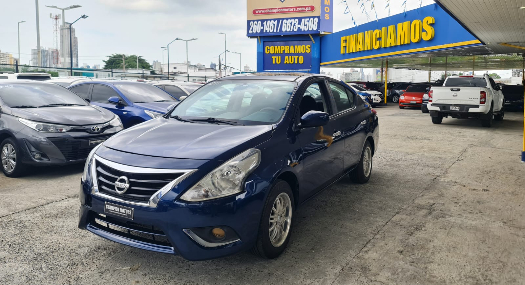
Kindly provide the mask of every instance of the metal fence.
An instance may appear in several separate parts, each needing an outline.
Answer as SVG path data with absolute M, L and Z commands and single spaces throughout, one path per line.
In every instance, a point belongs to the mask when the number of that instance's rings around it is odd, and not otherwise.
M 127 71 L 117 70 L 73 68 L 72 75 L 70 68 L 54 67 L 47 67 L 13 64 L 0 64 L 0 73 L 6 72 L 11 73 L 33 73 L 37 72 L 42 73 L 48 73 L 53 77 L 78 76 L 82 76 L 97 79 L 112 78 L 129 80 L 130 79 L 159 80 L 165 80 L 169 77 L 165 74 L 158 74 L 152 73 L 148 70 L 143 70 Z M 187 74 L 170 74 L 169 79 L 177 81 L 198 82 L 207 82 L 216 78 L 214 76 L 190 76 Z

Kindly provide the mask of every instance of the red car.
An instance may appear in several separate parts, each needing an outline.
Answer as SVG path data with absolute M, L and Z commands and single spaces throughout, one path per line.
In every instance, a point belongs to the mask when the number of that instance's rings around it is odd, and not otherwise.
M 399 107 L 400 109 L 404 109 L 406 107 L 414 107 L 421 108 L 422 102 L 423 104 L 423 96 L 431 86 L 430 84 L 413 84 L 408 87 L 400 97 L 399 102 Z

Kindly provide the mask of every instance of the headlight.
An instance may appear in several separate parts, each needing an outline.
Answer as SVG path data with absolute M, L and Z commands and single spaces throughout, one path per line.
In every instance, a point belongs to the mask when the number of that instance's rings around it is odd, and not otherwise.
M 404 99 L 405 97 L 404 96 L 400 96 L 400 99 Z
M 89 167 L 93 159 L 95 153 L 102 144 L 99 144 L 91 151 L 87 158 L 84 169 L 82 177 L 82 182 L 85 182 L 87 178 L 88 170 L 89 172 Z
M 19 117 L 19 122 L 29 127 L 30 128 L 39 132 L 56 133 L 64 133 L 72 129 L 71 128 L 70 126 L 69 126 L 50 124 L 40 122 L 36 122 L 20 118 Z
M 114 116 L 116 117 L 110 121 L 109 124 L 113 127 L 122 127 L 123 129 L 123 125 L 119 117 L 118 116 Z
M 156 112 L 148 110 L 145 110 L 145 113 L 153 119 L 155 119 L 156 118 L 165 115 L 162 113 Z
M 261 156 L 260 150 L 256 149 L 249 149 L 223 164 L 211 172 L 185 193 L 181 198 L 183 201 L 196 202 L 210 200 L 235 194 L 242 192 L 245 179 L 251 172 L 257 168 L 260 162 Z

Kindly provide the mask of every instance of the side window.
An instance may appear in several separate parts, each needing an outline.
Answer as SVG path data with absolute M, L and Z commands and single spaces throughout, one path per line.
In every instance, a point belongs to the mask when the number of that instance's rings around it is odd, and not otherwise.
M 355 106 L 354 97 L 347 94 L 346 89 L 341 85 L 336 83 L 330 82 L 329 83 L 332 94 L 334 100 L 337 108 L 337 112 L 341 112 L 345 110 L 353 108 Z
M 69 90 L 74 93 L 83 99 L 89 99 L 89 89 L 91 85 L 89 84 L 84 84 L 73 87 Z
M 187 96 L 187 95 L 183 90 L 176 86 L 169 85 L 165 85 L 164 87 L 165 91 L 169 93 L 169 94 L 177 99 L 178 99 L 182 96 Z
M 107 86 L 98 84 L 93 85 L 92 98 L 92 102 L 105 103 L 109 103 L 108 100 L 111 97 L 118 97 L 122 99 L 113 89 Z
M 313 83 L 307 88 L 303 96 L 302 100 L 300 104 L 300 115 L 301 117 L 305 114 L 310 111 L 315 111 L 328 112 L 327 104 L 326 100 L 327 96 L 324 96 L 324 92 L 319 83 Z

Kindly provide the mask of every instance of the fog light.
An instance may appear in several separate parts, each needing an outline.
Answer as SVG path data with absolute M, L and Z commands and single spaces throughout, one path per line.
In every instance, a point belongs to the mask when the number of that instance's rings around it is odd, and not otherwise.
M 37 160 L 43 159 L 42 158 L 42 157 L 40 153 L 33 153 L 34 158 Z
M 226 234 L 224 230 L 220 228 L 214 228 L 212 231 L 213 236 L 216 238 L 221 240 L 225 238 Z

